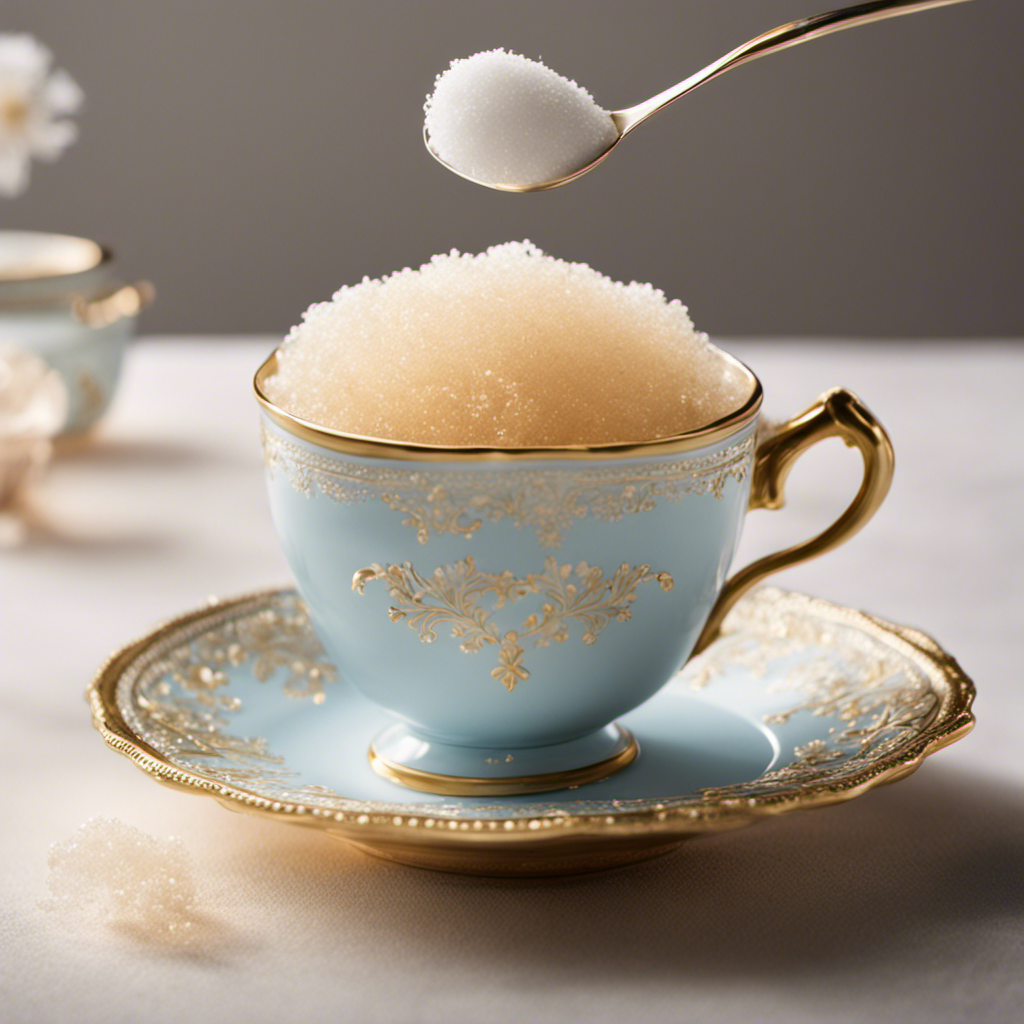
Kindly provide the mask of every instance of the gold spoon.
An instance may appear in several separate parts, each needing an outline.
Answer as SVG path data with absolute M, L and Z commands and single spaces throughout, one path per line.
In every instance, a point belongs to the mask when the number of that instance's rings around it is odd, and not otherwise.
M 512 192 L 531 192 L 556 188 L 575 180 L 601 163 L 630 132 L 653 115 L 681 97 L 723 73 L 748 61 L 845 29 L 891 17 L 963 2 L 965 0 L 874 0 L 808 17 L 782 25 L 760 35 L 736 48 L 687 79 L 632 107 L 610 112 L 610 116 L 618 131 L 618 136 L 604 152 L 587 164 L 557 179 L 539 183 L 491 183 L 474 178 L 441 159 L 431 147 L 427 131 L 424 126 L 424 140 L 428 150 L 443 166 L 466 179 L 495 189 Z

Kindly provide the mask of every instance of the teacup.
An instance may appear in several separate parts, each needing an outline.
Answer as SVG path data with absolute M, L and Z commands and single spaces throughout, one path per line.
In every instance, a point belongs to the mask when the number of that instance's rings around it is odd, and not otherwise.
M 137 314 L 152 299 L 152 287 L 146 281 L 127 286 L 117 281 L 112 272 L 113 253 L 88 239 L 40 232 L 0 231 L 0 335 L 44 359 L 62 378 L 68 393 L 68 411 L 63 433 L 80 433 L 91 427 L 107 409 L 117 388 L 125 348 L 132 335 Z
M 634 443 L 537 449 L 444 448 L 348 435 L 303 421 L 268 401 L 262 383 L 276 371 L 276 353 L 256 372 L 268 490 L 276 529 L 318 634 L 343 676 L 395 720 L 370 742 L 368 756 L 377 773 L 411 788 L 449 795 L 494 795 L 551 790 L 604 778 L 637 757 L 638 741 L 614 721 L 649 698 L 697 651 L 714 639 L 725 613 L 747 589 L 770 573 L 822 553 L 853 535 L 879 507 L 891 483 L 894 454 L 884 429 L 852 392 L 830 390 L 797 417 L 758 440 L 762 387 L 750 370 L 723 352 L 722 357 L 750 378 L 749 398 L 728 417 L 678 436 Z M 804 544 L 765 557 L 726 579 L 747 508 L 780 508 L 789 466 L 812 443 L 838 436 L 863 456 L 864 476 L 858 495 L 834 524 Z

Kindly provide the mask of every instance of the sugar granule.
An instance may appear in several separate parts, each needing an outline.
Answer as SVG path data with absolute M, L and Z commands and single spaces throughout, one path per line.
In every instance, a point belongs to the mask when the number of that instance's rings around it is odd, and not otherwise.
M 179 839 L 159 840 L 119 820 L 94 818 L 82 825 L 70 839 L 53 845 L 50 852 L 48 886 L 53 898 L 46 906 L 66 916 L 84 917 L 129 933 L 140 939 L 186 947 L 191 942 L 196 900 L 196 888 L 192 859 Z
M 750 393 L 752 379 L 695 330 L 685 307 L 648 284 L 618 284 L 584 264 L 557 260 L 526 241 L 495 246 L 478 255 L 438 255 L 422 267 L 340 289 L 331 301 L 312 305 L 279 349 L 277 373 L 266 380 L 267 397 L 286 411 L 314 423 L 347 433 L 406 442 L 512 448 L 640 441 L 672 436 L 709 423 L 740 407 Z
M 500 48 L 457 60 L 436 79 L 435 86 L 425 105 L 425 123 L 431 147 L 443 161 L 475 179 L 490 184 L 539 184 L 558 179 L 592 162 L 614 143 L 619 133 L 608 112 L 597 105 L 588 91 L 538 62 Z

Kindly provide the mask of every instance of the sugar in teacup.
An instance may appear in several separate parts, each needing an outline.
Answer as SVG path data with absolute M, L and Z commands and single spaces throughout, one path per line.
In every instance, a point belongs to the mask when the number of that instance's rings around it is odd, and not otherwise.
M 277 372 L 265 381 L 267 398 L 295 417 L 344 433 L 421 444 L 513 448 L 630 442 L 674 436 L 706 425 L 736 410 L 750 396 L 751 378 L 695 329 L 685 306 L 648 284 L 615 282 L 584 264 L 554 259 L 526 241 L 497 245 L 477 255 L 452 253 L 434 257 L 424 266 L 340 289 L 330 301 L 311 306 L 278 352 Z

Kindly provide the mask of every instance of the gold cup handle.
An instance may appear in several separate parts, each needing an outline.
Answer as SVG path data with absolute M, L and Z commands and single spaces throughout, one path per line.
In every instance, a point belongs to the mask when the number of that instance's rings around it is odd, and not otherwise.
M 71 308 L 72 314 L 79 323 L 91 328 L 100 328 L 108 326 L 123 318 L 135 316 L 152 303 L 155 296 L 155 289 L 149 281 L 143 280 L 118 287 L 113 291 L 90 300 L 80 295 L 72 300 Z
M 711 611 L 693 653 L 698 653 L 714 640 L 727 613 L 746 591 L 772 573 L 825 553 L 847 540 L 866 524 L 880 506 L 890 487 L 894 469 L 894 452 L 887 432 L 855 394 L 843 388 L 835 388 L 825 393 L 805 411 L 782 426 L 758 445 L 754 458 L 749 509 L 778 509 L 784 505 L 784 487 L 789 471 L 802 453 L 820 441 L 834 437 L 859 450 L 864 464 L 864 474 L 858 494 L 838 519 L 812 539 L 764 557 L 747 566 L 727 581 Z

